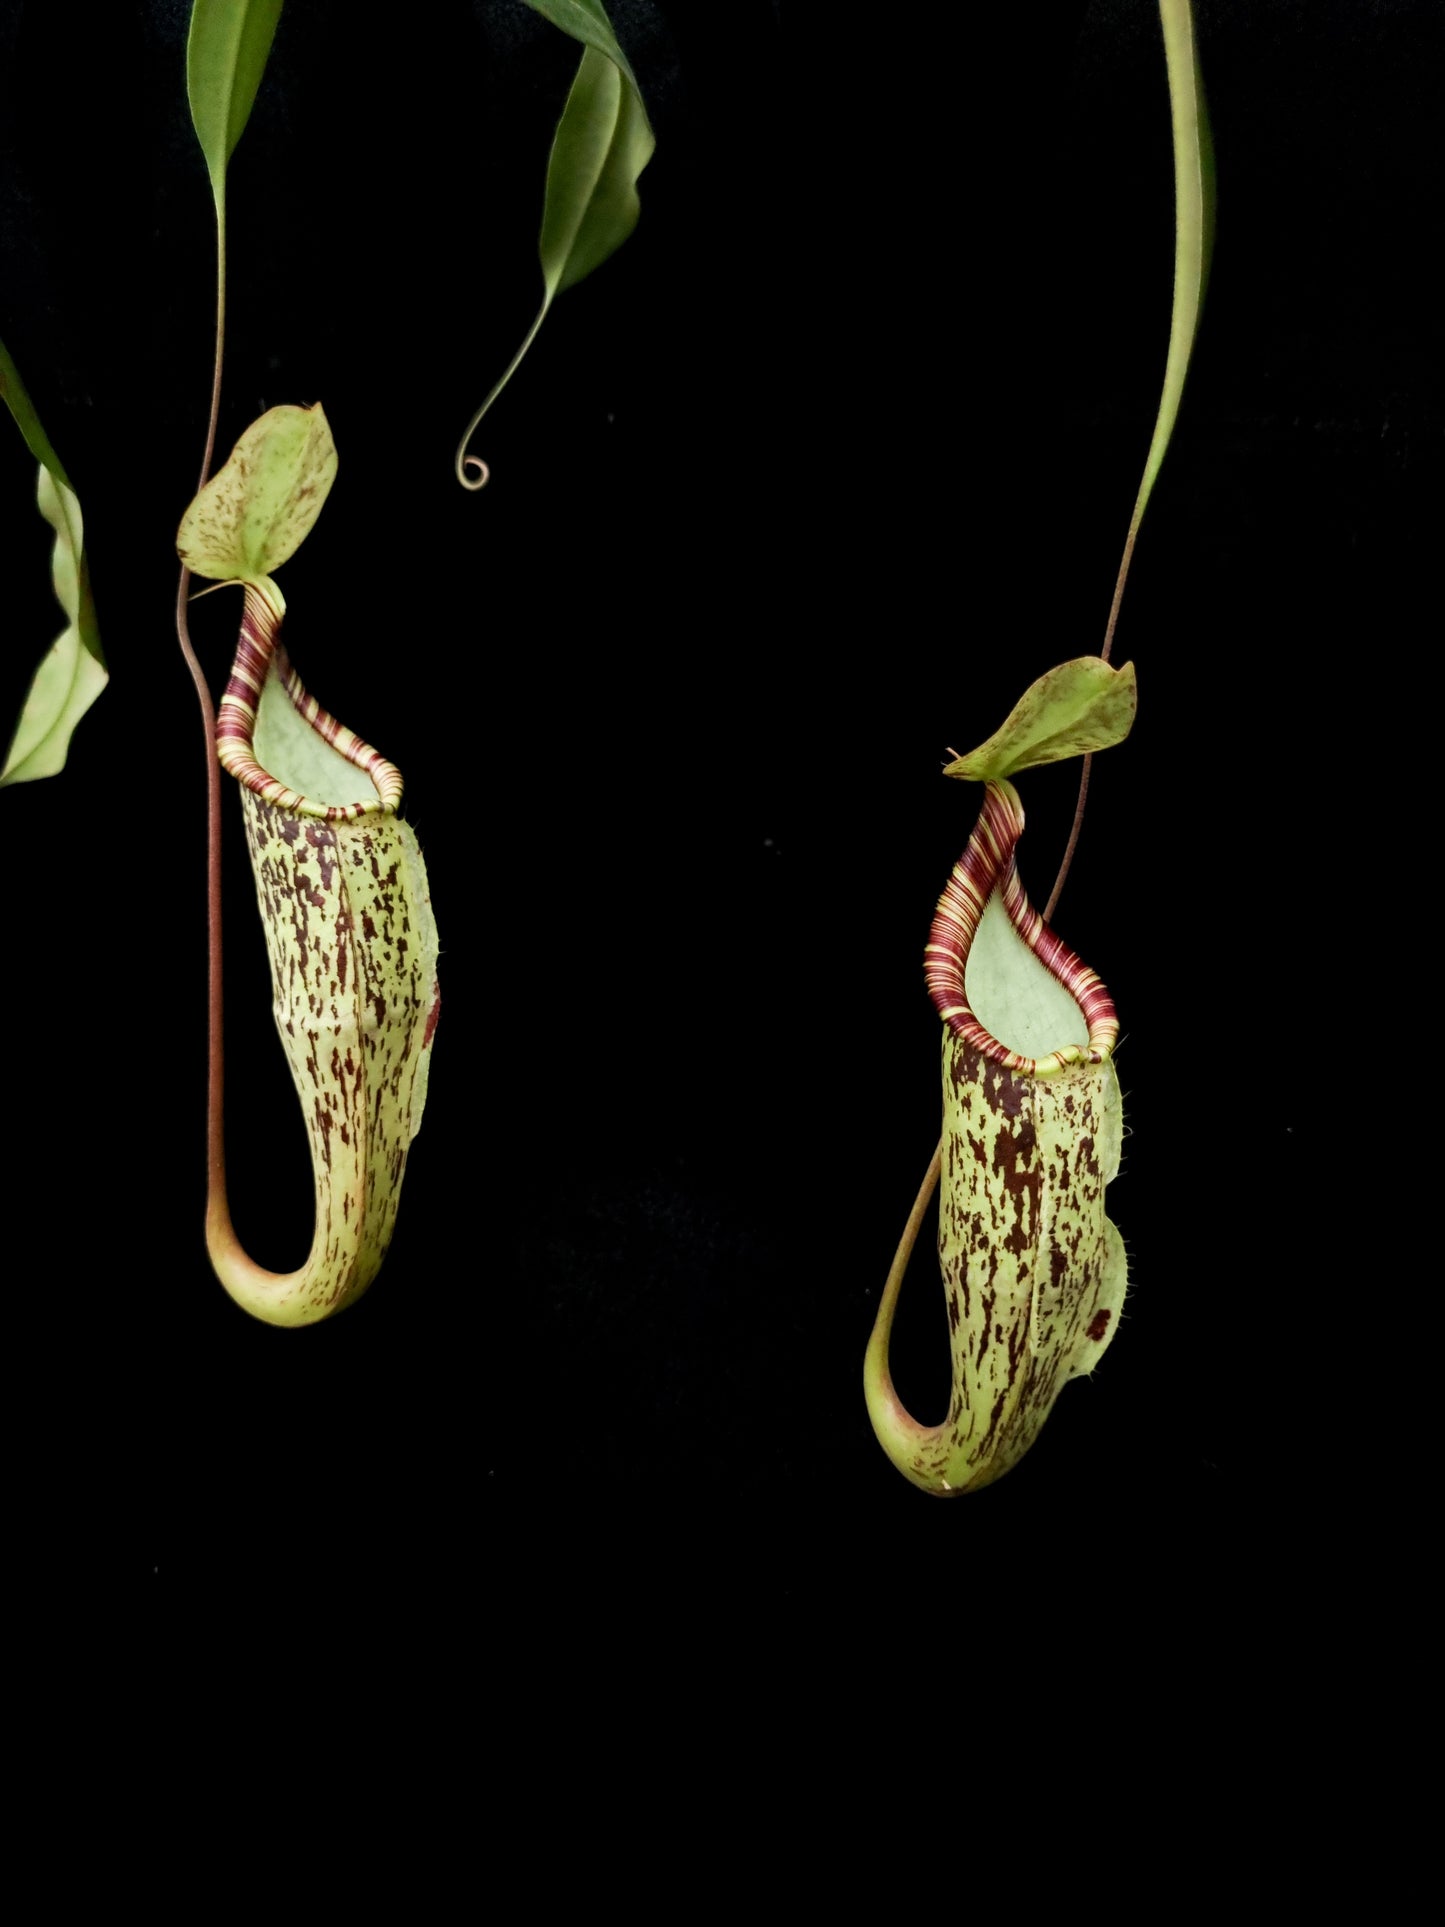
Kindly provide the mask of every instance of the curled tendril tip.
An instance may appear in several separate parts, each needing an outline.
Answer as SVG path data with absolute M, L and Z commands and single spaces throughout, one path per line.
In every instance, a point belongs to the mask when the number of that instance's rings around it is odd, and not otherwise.
M 466 453 L 464 444 L 458 452 L 456 467 L 457 480 L 469 491 L 475 492 L 486 486 L 490 478 L 490 466 L 479 457 Z

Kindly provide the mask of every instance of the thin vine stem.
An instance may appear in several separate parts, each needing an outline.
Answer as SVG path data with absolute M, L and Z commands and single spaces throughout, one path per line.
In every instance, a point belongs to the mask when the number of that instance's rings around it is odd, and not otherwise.
M 221 806 L 221 771 L 216 751 L 215 709 L 209 686 L 189 634 L 188 613 L 190 570 L 181 565 L 176 608 L 176 629 L 181 652 L 195 684 L 203 724 L 207 779 L 208 1005 L 207 1224 L 229 1226 L 224 1147 L 224 1083 Z M 217 208 L 217 288 L 215 347 L 207 436 L 197 493 L 209 479 L 218 426 L 224 347 L 226 296 L 226 242 L 224 208 Z
M 1092 754 L 1086 753 L 1083 759 L 1078 792 L 1069 836 L 1061 863 L 1043 913 L 1044 923 L 1050 924 L 1070 869 L 1082 830 L 1092 767 Z M 1104 640 L 1100 652 L 1101 659 L 1106 663 L 1110 660 L 1115 631 L 1143 511 L 1141 503 L 1136 508 L 1128 530 L 1109 612 Z
M 917 1239 L 939 1181 L 943 1149 L 941 1137 L 922 1182 L 899 1243 L 881 1296 L 869 1345 L 869 1357 L 876 1357 L 883 1381 L 891 1387 L 889 1356 L 892 1328 L 899 1297 Z
M 472 493 L 485 486 L 490 477 L 490 466 L 478 456 L 469 453 L 469 444 L 479 425 L 508 384 L 527 353 L 548 312 L 552 298 L 549 291 L 521 344 L 502 375 L 473 415 L 459 443 L 454 460 L 454 471 L 459 484 Z

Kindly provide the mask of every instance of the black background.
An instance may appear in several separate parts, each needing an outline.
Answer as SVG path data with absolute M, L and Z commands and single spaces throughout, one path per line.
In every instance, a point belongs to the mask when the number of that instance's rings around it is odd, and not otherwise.
M 171 628 L 174 528 L 196 484 L 209 388 L 213 247 L 208 182 L 186 116 L 181 4 L 59 9 L 9 0 L 0 11 L 0 326 L 81 496 L 111 682 L 58 779 L 5 792 L 11 1335 L 30 1463 L 62 1516 L 94 1497 L 147 1575 L 377 1560 L 428 1584 L 464 1570 L 523 1606 L 578 1572 L 599 1600 L 666 1577 L 774 1605 L 886 1595 L 1008 1553 L 1052 1566 L 1142 1553 L 1175 1589 L 1248 1592 L 1263 1561 L 1302 1561 L 1350 1518 L 1349 1476 L 1388 1447 L 1388 1393 L 1354 1368 L 1379 1331 L 1359 1184 L 1369 1160 L 1333 1090 L 1355 1043 L 1360 871 L 1340 862 L 1400 701 L 1390 668 L 1412 652 L 1441 419 L 1424 303 L 1432 8 L 1199 0 L 1199 36 L 1219 155 L 1219 231 L 1205 322 L 1178 432 L 1145 526 L 1115 648 L 1141 676 L 1136 736 L 1104 759 L 1057 926 L 1115 994 L 1131 1137 L 1110 1207 L 1131 1251 L 1132 1299 L 1103 1368 L 1064 1397 L 1026 1464 L 984 1495 L 942 1506 L 907 1488 L 872 1441 L 859 1376 L 878 1291 L 938 1129 L 937 1027 L 920 980 L 928 919 L 977 804 L 939 765 L 989 732 L 1034 675 L 1098 645 L 1164 367 L 1172 253 L 1168 104 L 1156 12 L 1141 2 L 887 15 L 729 0 L 725 22 L 677 0 L 616 0 L 659 138 L 635 237 L 557 308 L 479 438 L 494 480 L 470 497 L 451 478 L 455 438 L 532 319 L 545 154 L 577 49 L 515 0 L 436 3 L 384 41 L 340 0 L 290 5 L 231 176 L 230 315 L 219 453 L 264 406 L 323 400 L 342 458 L 326 516 L 284 574 L 291 651 L 318 697 L 402 767 L 442 930 L 443 1017 L 394 1247 L 368 1298 L 333 1323 L 295 1334 L 250 1322 L 213 1282 L 203 1249 L 204 801 L 200 726 Z M 311 1236 L 306 1141 L 275 1038 L 249 874 L 233 823 L 226 890 L 232 1192 L 241 1236 L 264 1264 L 299 1263 Z M 0 462 L 7 564 L 0 716 L 58 626 L 29 465 L 15 437 Z M 903 1296 L 894 1365 L 904 1399 L 926 1419 L 946 1400 L 944 1314 L 925 1249 Z M 1025 778 L 1024 875 L 1041 902 L 1064 844 L 1075 776 L 1069 767 Z M 217 687 L 228 663 L 236 609 L 217 595 L 193 619 Z

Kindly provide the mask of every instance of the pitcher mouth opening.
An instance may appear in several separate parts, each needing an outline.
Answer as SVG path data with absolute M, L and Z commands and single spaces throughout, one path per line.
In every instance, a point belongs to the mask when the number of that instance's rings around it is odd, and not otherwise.
M 378 751 L 351 732 L 309 695 L 279 639 L 281 616 L 259 589 L 247 585 L 235 660 L 216 717 L 217 758 L 228 773 L 263 800 L 290 813 L 331 821 L 353 820 L 366 815 L 395 814 L 404 787 L 401 772 Z M 258 758 L 256 738 L 266 692 L 273 678 L 294 712 L 323 749 L 341 760 L 329 763 L 333 776 L 345 780 L 344 764 L 352 766 L 369 781 L 376 795 L 342 803 L 320 801 L 266 768 Z
M 1113 1002 L 1101 980 L 1051 931 L 1027 898 L 1014 857 L 1025 822 L 1022 806 L 1010 782 L 989 781 L 977 824 L 939 902 L 925 952 L 925 980 L 935 1009 L 956 1038 L 1002 1066 L 1024 1076 L 1051 1077 L 1075 1066 L 1101 1063 L 1114 1050 L 1119 1026 Z

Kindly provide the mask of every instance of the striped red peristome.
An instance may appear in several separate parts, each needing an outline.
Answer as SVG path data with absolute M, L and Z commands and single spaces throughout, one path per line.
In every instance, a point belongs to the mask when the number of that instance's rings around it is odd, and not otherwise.
M 1026 821 L 1018 795 L 1007 781 L 988 782 L 979 820 L 939 902 L 925 953 L 925 980 L 936 1010 L 955 1035 L 994 1061 L 1019 1074 L 1049 1076 L 1074 1064 L 1100 1062 L 1115 1047 L 1119 1025 L 1113 1002 L 1101 981 L 1047 926 L 1028 900 L 1017 870 L 1015 850 Z M 997 887 L 1005 911 L 1022 941 L 1080 1006 L 1088 1033 L 1088 1045 L 1068 1045 L 1042 1059 L 1028 1058 L 1008 1049 L 986 1030 L 969 1008 L 965 988 L 966 962 L 986 905 Z
M 278 639 L 281 617 L 262 591 L 247 584 L 236 656 L 216 717 L 217 756 L 223 768 L 246 787 L 278 808 L 326 820 L 351 820 L 367 814 L 394 812 L 402 796 L 403 780 L 395 766 L 330 715 L 306 690 Z M 286 787 L 261 767 L 254 756 L 254 735 L 259 699 L 273 660 L 279 677 L 298 715 L 340 755 L 368 776 L 377 791 L 376 799 L 337 805 L 315 802 Z

